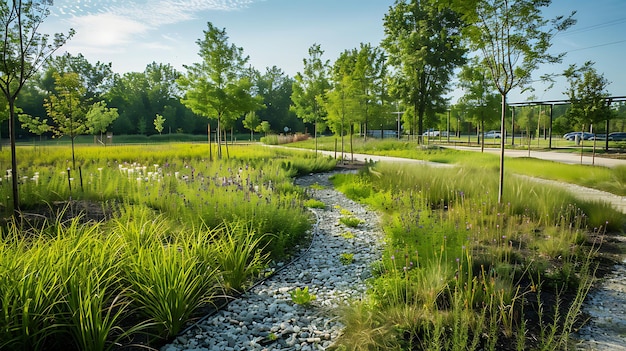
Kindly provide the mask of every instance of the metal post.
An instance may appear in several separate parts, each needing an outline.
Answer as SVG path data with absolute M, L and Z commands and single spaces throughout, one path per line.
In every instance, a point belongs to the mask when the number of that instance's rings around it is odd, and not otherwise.
M 448 109 L 447 127 L 447 134 L 446 132 L 447 138 L 447 142 L 449 145 L 450 141 L 450 135 L 449 137 L 450 131 L 450 119 L 451 111 L 452 110 Z

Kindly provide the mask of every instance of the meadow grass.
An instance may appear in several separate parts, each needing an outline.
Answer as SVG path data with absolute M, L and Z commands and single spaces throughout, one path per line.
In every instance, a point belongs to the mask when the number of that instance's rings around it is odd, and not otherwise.
M 336 162 L 329 158 L 316 158 L 308 153 L 230 145 L 229 158 L 219 161 L 208 161 L 206 145 L 165 144 L 161 145 L 105 147 L 82 146 L 76 147 L 80 168 L 68 170 L 69 149 L 61 147 L 18 148 L 20 169 L 20 190 L 22 220 L 8 220 L 1 225 L 0 256 L 0 348 L 37 350 L 56 349 L 112 350 L 143 340 L 162 341 L 175 336 L 201 307 L 212 304 L 216 296 L 236 294 L 252 283 L 269 262 L 286 256 L 302 239 L 311 224 L 311 217 L 303 204 L 308 196 L 291 182 L 294 175 L 332 169 Z M 10 184 L 6 176 L 0 188 L 2 198 L 10 197 Z M 2 209 L 7 217 L 13 211 L 8 201 Z
M 595 248 L 588 249 L 588 234 L 621 229 L 624 223 L 617 211 L 605 208 L 587 213 L 583 210 L 598 205 L 575 199 L 565 191 L 518 178 L 509 178 L 505 194 L 516 194 L 504 203 L 498 205 L 493 189 L 497 189 L 497 173 L 488 168 L 458 167 L 449 169 L 381 164 L 363 170 L 357 175 L 336 175 L 332 178 L 336 186 L 350 197 L 367 204 L 382 212 L 387 248 L 380 263 L 376 264 L 367 302 L 360 302 L 344 311 L 346 330 L 356 329 L 345 334 L 338 343 L 337 349 L 352 349 L 359 338 L 368 339 L 368 349 L 483 350 L 512 349 L 567 349 L 569 336 L 579 319 L 582 302 L 593 280 Z M 542 302 L 542 296 L 561 296 L 560 304 L 548 306 Z M 526 318 L 538 312 L 541 318 L 529 324 Z M 592 229 L 595 224 L 601 225 L 603 229 Z M 607 224 L 607 218 L 615 220 L 612 224 Z

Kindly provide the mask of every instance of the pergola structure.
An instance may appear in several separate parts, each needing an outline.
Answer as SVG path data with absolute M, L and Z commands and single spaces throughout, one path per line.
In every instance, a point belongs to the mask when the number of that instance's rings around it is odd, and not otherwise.
M 553 107 L 556 105 L 563 105 L 570 104 L 571 100 L 554 100 L 536 101 L 516 102 L 507 104 L 508 106 L 513 108 L 512 113 L 513 121 L 512 126 L 512 134 L 513 136 L 515 131 L 514 129 L 515 107 L 532 106 L 550 106 L 550 112 L 549 135 L 549 148 L 552 149 L 552 134 L 553 112 Z M 619 102 L 626 101 L 626 96 L 613 96 L 611 97 L 606 97 L 605 101 L 609 107 L 613 102 Z M 607 119 L 607 132 L 608 130 L 608 121 Z M 514 143 L 514 138 L 512 138 L 512 143 Z M 607 139 L 607 148 L 608 146 L 608 137 Z

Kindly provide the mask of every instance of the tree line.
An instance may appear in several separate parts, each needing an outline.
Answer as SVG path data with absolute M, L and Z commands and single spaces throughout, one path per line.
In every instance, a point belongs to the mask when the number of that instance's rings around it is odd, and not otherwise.
M 208 23 L 203 38 L 197 40 L 201 61 L 184 67 L 186 72 L 180 72 L 167 63 L 150 63 L 143 72 L 113 73 L 111 63 L 91 63 L 83 56 L 66 54 L 46 59 L 25 83 L 16 105 L 19 109 L 18 138 L 33 135 L 55 136 L 85 134 L 101 134 L 106 131 L 116 134 L 207 133 L 207 117 L 215 130 L 257 131 L 274 132 L 315 130 L 313 134 L 327 130 L 341 136 L 358 133 L 366 137 L 368 129 L 398 129 L 397 113 L 402 112 L 400 129 L 408 135 L 421 136 L 426 128 L 439 128 L 447 123 L 445 111 L 457 111 L 457 118 L 471 124 L 475 133 L 500 126 L 496 111 L 502 101 L 498 97 L 516 87 L 527 87 L 532 73 L 539 63 L 558 62 L 561 56 L 548 56 L 549 39 L 546 35 L 567 29 L 573 22 L 571 15 L 555 19 L 550 30 L 542 32 L 532 28 L 548 23 L 539 12 L 550 1 L 435 1 L 397 0 L 384 16 L 385 37 L 378 47 L 369 43 L 341 52 L 333 63 L 323 58 L 324 51 L 320 45 L 313 44 L 303 62 L 303 70 L 291 78 L 275 65 L 262 73 L 250 66 L 242 48 L 229 43 L 226 31 Z M 535 47 L 520 45 L 513 53 L 521 63 L 504 71 L 507 62 L 495 62 L 502 47 L 488 46 L 489 28 L 507 25 L 526 35 L 524 43 L 536 42 Z M 590 123 L 579 116 L 558 122 L 556 129 L 571 130 Z M 589 62 L 582 67 L 572 67 L 562 74 L 572 79 L 584 71 L 602 79 Z M 465 94 L 453 106 L 447 97 L 454 80 Z M 525 23 L 495 23 L 506 14 L 511 18 L 526 16 Z M 606 79 L 603 86 L 595 86 L 597 95 L 606 94 Z M 21 6 L 28 8 L 40 1 L 26 1 Z M 571 89 L 565 92 L 579 102 Z
M 227 131 L 266 132 L 312 132 L 315 137 L 327 129 L 340 137 L 343 151 L 345 136 L 368 135 L 368 130 L 398 130 L 420 141 L 426 128 L 450 129 L 450 115 L 454 113 L 480 135 L 488 128 L 500 128 L 504 135 L 507 123 L 507 97 L 512 88 L 532 89 L 532 74 L 540 65 L 561 62 L 563 54 L 549 54 L 552 37 L 575 24 L 574 13 L 550 19 L 543 18 L 542 9 L 550 5 L 550 0 L 396 0 L 383 17 L 384 37 L 380 44 L 362 43 L 356 48 L 344 50 L 332 63 L 324 57 L 324 49 L 318 44 L 313 44 L 303 62 L 303 69 L 291 78 L 275 65 L 261 72 L 251 66 L 243 49 L 230 42 L 226 31 L 209 23 L 197 42 L 200 61 L 184 66 L 184 72 L 179 72 L 167 63 L 150 63 L 143 72 L 112 73 L 112 63 L 91 63 L 82 55 L 53 55 L 75 34 L 73 30 L 52 37 L 36 32 L 49 12 L 50 0 L 13 0 L 0 3 L 3 42 L 0 82 L 4 98 L 0 101 L 11 144 L 18 138 L 35 135 L 75 137 L 87 133 L 97 135 L 101 142 L 103 133 L 148 135 L 166 133 L 213 133 L 218 145 L 218 158 Z M 555 128 L 580 129 L 604 119 L 607 128 L 617 109 L 602 103 L 609 82 L 588 62 L 580 67 L 574 65 L 564 72 L 542 77 L 546 81 L 563 74 L 572 85 L 565 93 L 573 102 Z M 447 96 L 456 80 L 465 94 L 453 105 Z

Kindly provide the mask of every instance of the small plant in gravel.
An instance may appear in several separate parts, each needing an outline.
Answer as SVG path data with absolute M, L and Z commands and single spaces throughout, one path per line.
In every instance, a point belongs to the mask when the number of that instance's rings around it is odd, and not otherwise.
M 309 208 L 314 208 L 325 209 L 326 207 L 326 205 L 321 201 L 314 199 L 309 199 L 304 202 L 304 205 Z
M 354 254 L 352 253 L 342 253 L 339 259 L 342 264 L 344 265 L 348 265 L 354 262 Z
M 336 205 L 335 208 L 339 210 L 341 215 L 344 216 L 352 216 L 353 214 L 350 210 L 340 207 L 342 206 Z
M 359 226 L 359 225 L 364 222 L 361 219 L 351 216 L 340 217 L 340 223 L 348 227 L 355 228 Z
M 354 239 L 355 237 L 354 233 L 353 233 L 350 231 L 346 231 L 342 233 L 341 232 L 341 236 L 345 239 Z
M 302 289 L 298 287 L 294 290 L 291 291 L 290 294 L 292 301 L 296 304 L 305 306 L 310 305 L 312 301 L 316 300 L 317 296 L 309 292 L 309 290 L 308 286 L 306 286 Z
M 315 183 L 311 185 L 310 188 L 316 190 L 322 190 L 326 188 L 325 186 L 319 184 L 319 183 Z

